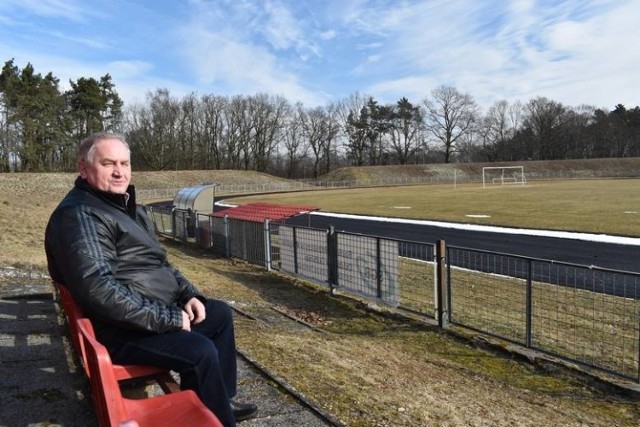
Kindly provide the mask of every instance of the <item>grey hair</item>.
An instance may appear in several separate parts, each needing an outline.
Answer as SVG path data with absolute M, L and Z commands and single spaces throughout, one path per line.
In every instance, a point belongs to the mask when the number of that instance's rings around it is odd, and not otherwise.
M 123 135 L 115 133 L 105 132 L 98 132 L 90 135 L 82 141 L 78 147 L 77 154 L 77 163 L 79 164 L 83 161 L 92 162 L 95 150 L 95 145 L 100 141 L 107 139 L 115 139 L 121 141 L 130 152 L 130 148 Z

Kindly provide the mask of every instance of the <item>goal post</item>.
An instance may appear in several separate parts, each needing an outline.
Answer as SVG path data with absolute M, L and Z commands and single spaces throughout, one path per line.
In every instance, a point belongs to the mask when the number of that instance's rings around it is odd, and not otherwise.
M 524 185 L 526 182 L 523 166 L 494 166 L 490 167 L 482 167 L 482 176 L 483 188 L 484 188 L 490 185 Z

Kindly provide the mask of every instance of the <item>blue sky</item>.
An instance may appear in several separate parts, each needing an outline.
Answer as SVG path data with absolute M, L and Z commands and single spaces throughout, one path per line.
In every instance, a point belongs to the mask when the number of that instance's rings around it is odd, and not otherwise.
M 640 0 L 406 0 L 1 0 L 0 5 L 0 61 L 13 59 L 21 69 L 30 61 L 41 74 L 51 71 L 67 90 L 69 78 L 111 76 L 126 105 L 144 101 L 147 92 L 166 87 L 177 98 L 188 93 L 226 95 L 269 93 L 312 107 L 348 97 L 355 92 L 372 96 L 384 103 L 392 103 L 404 96 L 418 104 L 439 85 L 448 85 L 471 95 L 484 108 L 501 99 L 525 102 L 540 95 L 570 106 L 586 104 L 610 110 L 620 102 L 629 108 L 640 105 Z

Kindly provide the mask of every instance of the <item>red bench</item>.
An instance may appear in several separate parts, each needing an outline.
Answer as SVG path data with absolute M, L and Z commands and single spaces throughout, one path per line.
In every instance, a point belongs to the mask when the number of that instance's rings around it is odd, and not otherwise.
M 113 368 L 117 381 L 123 381 L 133 379 L 148 380 L 155 381 L 165 393 L 172 393 L 180 390 L 179 386 L 172 377 L 168 370 L 156 367 L 143 365 L 120 365 L 114 364 Z M 67 287 L 60 283 L 54 281 L 54 285 L 58 292 L 61 304 L 66 317 L 73 345 L 84 366 L 85 372 L 89 378 L 90 374 L 85 354 L 81 351 L 80 338 L 77 327 L 76 319 L 84 317 L 81 308 L 77 305 Z M 92 326 L 90 330 L 93 334 Z
M 195 393 L 191 389 L 144 399 L 129 399 L 122 396 L 111 359 L 105 347 L 95 339 L 90 321 L 86 318 L 77 318 L 76 323 L 76 329 L 80 338 L 79 342 L 81 351 L 84 356 L 88 368 L 93 402 L 101 427 L 119 427 L 125 425 L 133 425 L 141 427 L 174 426 L 185 426 L 202 427 L 206 426 L 223 427 L 218 419 L 209 409 L 205 407 Z

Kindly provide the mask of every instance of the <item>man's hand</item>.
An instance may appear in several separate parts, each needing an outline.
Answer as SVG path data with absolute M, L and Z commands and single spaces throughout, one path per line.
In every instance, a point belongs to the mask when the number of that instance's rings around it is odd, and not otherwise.
M 183 309 L 188 316 L 191 324 L 197 324 L 204 320 L 206 316 L 205 306 L 198 298 L 193 297 L 186 303 Z
M 185 331 L 190 331 L 191 329 L 191 323 L 189 315 L 186 311 L 182 310 L 182 330 Z

